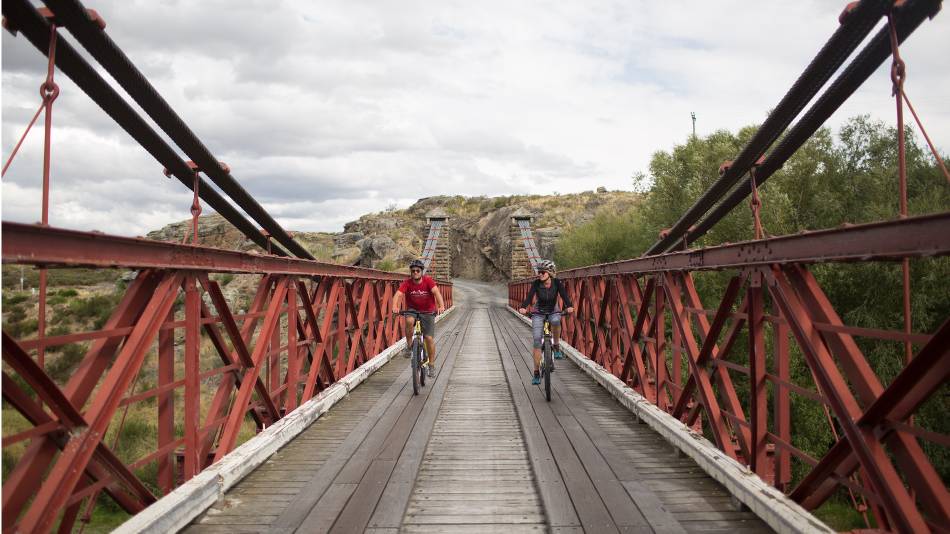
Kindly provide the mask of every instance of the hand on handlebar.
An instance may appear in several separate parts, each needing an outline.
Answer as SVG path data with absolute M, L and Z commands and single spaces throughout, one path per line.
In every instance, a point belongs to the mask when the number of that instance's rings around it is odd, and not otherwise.
M 575 310 L 574 307 L 569 307 L 564 310 L 564 315 L 568 315 L 573 314 Z

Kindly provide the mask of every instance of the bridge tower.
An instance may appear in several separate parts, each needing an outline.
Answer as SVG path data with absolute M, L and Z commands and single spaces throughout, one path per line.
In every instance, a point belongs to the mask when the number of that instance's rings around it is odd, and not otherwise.
M 440 209 L 436 209 L 427 213 L 427 224 L 428 228 L 427 237 L 422 254 L 423 260 L 425 261 L 427 274 L 435 279 L 448 281 L 451 277 L 451 252 L 449 244 L 450 238 L 450 229 L 448 223 L 448 214 Z
M 510 233 L 511 247 L 511 265 L 510 280 L 518 280 L 531 277 L 536 274 L 536 264 L 540 259 L 537 247 L 531 229 L 532 215 L 524 210 L 517 210 L 511 217 Z

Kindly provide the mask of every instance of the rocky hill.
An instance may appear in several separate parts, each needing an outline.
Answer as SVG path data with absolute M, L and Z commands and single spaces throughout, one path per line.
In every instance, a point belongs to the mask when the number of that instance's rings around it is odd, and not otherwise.
M 359 265 L 388 270 L 404 270 L 409 260 L 420 255 L 426 236 L 428 215 L 448 216 L 449 243 L 452 254 L 452 276 L 490 281 L 505 280 L 510 269 L 511 245 L 510 230 L 511 218 L 515 213 L 533 216 L 532 227 L 542 257 L 552 257 L 558 238 L 566 228 L 589 221 L 597 210 L 623 211 L 633 207 L 641 198 L 638 193 L 619 191 L 608 192 L 602 189 L 576 194 L 553 195 L 484 197 L 442 196 L 423 198 L 405 210 L 393 209 L 366 215 L 346 224 L 342 233 L 293 232 L 295 239 L 318 259 L 351 265 Z M 258 250 L 256 246 L 216 213 L 199 219 L 199 241 L 203 245 L 242 251 Z M 191 223 L 187 220 L 169 225 L 146 236 L 150 239 L 179 242 Z

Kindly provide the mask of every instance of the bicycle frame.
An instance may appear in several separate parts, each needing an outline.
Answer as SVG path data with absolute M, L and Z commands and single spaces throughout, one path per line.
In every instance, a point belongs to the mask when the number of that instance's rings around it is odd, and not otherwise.
M 428 350 L 425 343 L 425 339 L 422 330 L 421 313 L 408 310 L 398 313 L 404 317 L 411 316 L 415 317 L 412 339 L 408 348 L 410 349 L 411 378 L 414 394 L 418 394 L 419 388 L 425 385 L 425 377 L 429 364 Z M 413 350 L 418 345 L 419 350 Z

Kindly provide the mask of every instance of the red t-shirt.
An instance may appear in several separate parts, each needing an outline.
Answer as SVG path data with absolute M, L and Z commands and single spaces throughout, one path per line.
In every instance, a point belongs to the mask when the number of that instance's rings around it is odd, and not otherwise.
M 406 280 L 400 285 L 399 289 L 406 297 L 407 308 L 413 310 L 426 313 L 432 313 L 437 310 L 435 297 L 432 292 L 436 285 L 435 281 L 427 275 L 424 275 L 417 285 L 411 278 Z

